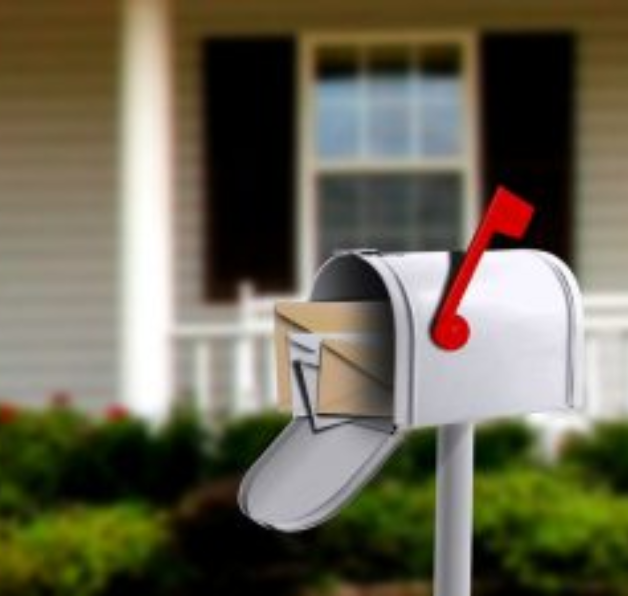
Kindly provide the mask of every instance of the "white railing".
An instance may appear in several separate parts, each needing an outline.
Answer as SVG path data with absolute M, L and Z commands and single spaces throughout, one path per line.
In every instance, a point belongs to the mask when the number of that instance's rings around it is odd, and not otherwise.
M 191 358 L 191 378 L 186 385 L 190 388 L 198 410 L 205 415 L 214 413 L 214 397 L 219 393 L 223 402 L 222 414 L 231 415 L 260 410 L 275 405 L 275 389 L 273 327 L 273 311 L 275 299 L 255 297 L 252 284 L 244 283 L 239 286 L 238 299 L 234 315 L 224 322 L 181 324 L 174 330 L 174 338 L 178 349 L 184 350 Z
M 226 322 L 186 324 L 177 327 L 174 334 L 178 348 L 186 351 L 191 358 L 191 378 L 188 383 L 199 410 L 211 415 L 215 396 L 219 392 L 227 407 L 225 413 L 231 415 L 259 410 L 275 404 L 275 380 L 272 312 L 275 299 L 255 297 L 251 284 L 243 284 L 240 289 L 235 315 Z M 586 339 L 585 382 L 587 401 L 586 414 L 596 417 L 609 417 L 628 414 L 628 295 L 619 294 L 597 295 L 585 296 L 585 335 Z
M 620 294 L 592 294 L 586 296 L 584 301 L 585 307 L 586 356 L 585 365 L 585 382 L 587 402 L 586 413 L 593 417 L 604 418 L 628 414 L 628 295 Z

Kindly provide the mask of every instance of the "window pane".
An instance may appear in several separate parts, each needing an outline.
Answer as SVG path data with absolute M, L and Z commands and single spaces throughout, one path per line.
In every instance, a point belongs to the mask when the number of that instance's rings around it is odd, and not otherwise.
M 435 45 L 418 49 L 417 63 L 413 86 L 417 108 L 416 126 L 417 150 L 418 154 L 430 156 L 454 156 L 460 154 L 463 128 L 462 115 L 462 90 L 460 52 L 456 47 Z
M 410 65 L 411 52 L 408 47 L 388 47 L 384 46 L 369 49 L 366 55 L 367 85 L 367 93 L 372 100 L 399 101 L 409 101 L 411 92 Z
M 366 152 L 371 157 L 384 157 L 409 156 L 411 148 L 411 134 L 409 123 L 412 116 L 411 52 L 409 47 L 384 47 L 370 48 L 366 55 Z
M 417 47 L 411 45 L 341 46 L 322 49 L 317 57 L 316 76 L 316 126 L 318 155 L 326 159 L 363 157 L 392 159 L 403 157 L 455 157 L 461 154 L 464 128 L 463 114 L 461 49 L 455 45 L 433 43 Z
M 367 138 L 368 153 L 374 157 L 402 157 L 411 155 L 411 130 L 409 126 L 411 111 L 409 103 L 383 102 L 372 102 L 369 107 L 368 131 Z
M 322 105 L 319 109 L 318 154 L 325 158 L 339 158 L 356 156 L 359 152 L 360 125 L 356 108 L 351 105 Z
M 462 219 L 462 193 L 461 178 L 459 174 L 406 174 L 400 175 L 335 175 L 323 176 L 319 182 L 319 210 L 320 244 L 319 257 L 322 261 L 336 249 L 368 246 L 387 251 L 414 250 L 448 250 L 458 245 Z
M 336 47 L 327 49 L 319 54 L 317 63 L 316 100 L 318 153 L 322 158 L 355 156 L 359 150 L 359 104 L 360 84 L 358 54 L 355 48 Z

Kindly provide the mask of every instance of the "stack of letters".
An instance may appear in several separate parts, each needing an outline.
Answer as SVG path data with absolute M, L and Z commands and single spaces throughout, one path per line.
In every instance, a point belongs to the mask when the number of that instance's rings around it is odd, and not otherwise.
M 279 402 L 283 409 L 291 409 L 296 417 L 309 417 L 315 430 L 323 430 L 349 421 L 363 423 L 383 430 L 392 426 L 394 344 L 392 336 L 392 318 L 389 305 L 379 302 L 283 302 L 276 305 L 275 329 Z

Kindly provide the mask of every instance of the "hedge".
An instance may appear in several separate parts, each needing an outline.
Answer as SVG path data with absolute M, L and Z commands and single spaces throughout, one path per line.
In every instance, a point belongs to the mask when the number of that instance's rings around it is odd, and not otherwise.
M 163 521 L 150 511 L 126 505 L 93 509 L 80 508 L 46 514 L 27 523 L 4 525 L 0 531 L 0 593 L 4 596 L 96 596 L 123 594 L 123 586 L 139 589 L 159 567 L 158 560 L 164 561 L 167 535 Z
M 209 430 L 188 412 L 180 411 L 163 427 L 151 428 L 118 408 L 95 420 L 62 406 L 38 414 L 0 406 L 0 593 L 4 596 L 123 596 L 140 593 L 151 596 L 239 595 L 259 591 L 288 596 L 306 585 L 319 585 L 341 580 L 364 582 L 430 581 L 432 570 L 436 433 L 428 430 L 413 434 L 379 477 L 335 519 L 315 531 L 286 536 L 257 527 L 240 513 L 235 499 L 240 476 L 288 421 L 284 415 L 268 414 L 234 421 L 222 428 Z M 534 434 L 518 421 L 480 426 L 476 444 L 475 538 L 474 575 L 480 587 L 495 585 L 500 593 L 569 594 L 619 594 L 628 583 L 628 465 L 628 424 L 598 425 L 591 435 L 575 436 L 566 445 L 558 466 L 540 466 L 534 457 Z

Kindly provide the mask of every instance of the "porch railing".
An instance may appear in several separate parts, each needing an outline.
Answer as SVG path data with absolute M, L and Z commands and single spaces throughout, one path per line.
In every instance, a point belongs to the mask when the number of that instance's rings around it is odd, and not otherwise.
M 612 294 L 598 295 L 592 294 L 585 297 L 585 334 L 586 339 L 585 366 L 586 413 L 593 417 L 604 418 L 628 414 L 628 294 Z
M 175 329 L 174 337 L 178 350 L 186 352 L 188 363 L 185 384 L 189 388 L 200 411 L 209 415 L 214 411 L 216 394 L 220 392 L 223 402 L 222 412 L 229 416 L 273 407 L 275 401 L 275 380 L 272 312 L 275 299 L 255 297 L 251 284 L 242 284 L 234 315 L 224 322 L 182 324 Z M 593 294 L 585 296 L 585 389 L 587 402 L 585 413 L 594 417 L 609 417 L 628 414 L 628 294 Z
M 179 324 L 173 333 L 177 349 L 186 352 L 189 360 L 187 370 L 191 372 L 191 378 L 185 380 L 185 386 L 189 388 L 198 410 L 204 414 L 211 414 L 220 409 L 222 414 L 232 415 L 261 410 L 275 405 L 275 385 L 273 327 L 273 309 L 276 298 L 255 297 L 252 284 L 242 283 L 239 288 L 235 313 L 223 322 Z M 215 408 L 214 398 L 217 393 L 221 394 L 223 403 L 221 408 Z

